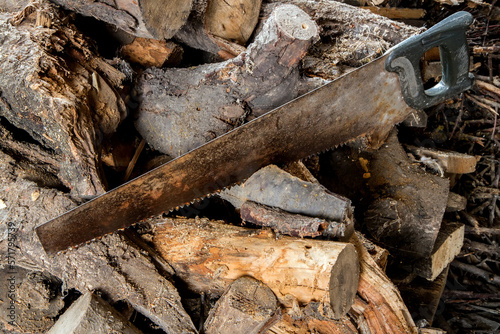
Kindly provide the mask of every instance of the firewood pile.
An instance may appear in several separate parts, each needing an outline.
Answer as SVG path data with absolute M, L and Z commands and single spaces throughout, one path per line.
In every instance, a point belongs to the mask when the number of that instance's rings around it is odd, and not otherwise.
M 500 329 L 500 175 L 498 114 L 500 103 L 500 12 L 495 0 L 427 0 L 423 1 L 359 0 L 340 2 L 329 0 L 194 0 L 159 1 L 0 0 L 0 330 L 5 333 L 497 333 Z M 416 112 L 393 128 L 350 139 L 346 144 L 292 163 L 265 166 L 244 181 L 226 189 L 207 187 L 194 201 L 121 230 L 51 256 L 44 251 L 34 228 L 88 201 L 261 116 L 271 110 L 375 60 L 394 45 L 423 31 L 456 11 L 469 11 L 475 19 L 467 34 L 474 84 L 470 90 L 428 109 Z M 442 78 L 439 52 L 430 51 L 421 60 L 422 77 L 431 87 Z

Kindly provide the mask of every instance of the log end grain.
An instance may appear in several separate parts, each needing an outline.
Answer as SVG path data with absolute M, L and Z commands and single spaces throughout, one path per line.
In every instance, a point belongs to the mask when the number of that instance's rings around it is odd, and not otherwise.
M 153 0 L 140 0 L 139 2 L 146 27 L 153 37 L 160 40 L 172 38 L 185 23 L 190 13 L 192 6 L 192 0 L 175 0 L 171 1 Z
M 352 244 L 347 244 L 338 256 L 336 263 L 332 267 L 330 275 L 329 290 L 330 305 L 334 315 L 334 319 L 339 319 L 349 311 L 354 301 L 359 282 L 360 268 L 357 252 Z

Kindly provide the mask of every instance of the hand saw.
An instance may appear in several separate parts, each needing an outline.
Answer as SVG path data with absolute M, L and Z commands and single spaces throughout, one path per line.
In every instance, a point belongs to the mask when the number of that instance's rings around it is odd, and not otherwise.
M 415 109 L 423 109 L 438 103 L 469 88 L 472 84 L 472 76 L 469 72 L 469 58 L 465 33 L 473 18 L 469 13 L 459 12 L 440 22 L 426 32 L 408 39 L 392 48 L 383 56 L 354 71 L 273 110 L 175 159 L 36 228 L 38 236 L 46 252 L 52 254 L 80 244 L 148 218 L 190 203 L 194 200 L 212 194 L 247 178 L 260 168 L 269 164 L 290 162 L 327 150 L 360 136 L 387 133 L 392 126 L 402 121 Z M 435 47 L 439 47 L 442 67 L 442 80 L 432 88 L 425 90 L 421 77 L 420 60 L 424 53 Z

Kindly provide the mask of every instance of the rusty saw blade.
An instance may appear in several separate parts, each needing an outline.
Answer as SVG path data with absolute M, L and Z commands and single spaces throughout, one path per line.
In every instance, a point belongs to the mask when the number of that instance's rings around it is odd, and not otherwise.
M 380 58 L 328 84 L 277 108 L 256 119 L 185 154 L 36 228 L 39 238 L 47 254 L 53 254 L 125 227 L 150 217 L 186 204 L 245 179 L 260 168 L 269 164 L 294 161 L 331 148 L 363 135 L 386 134 L 393 125 L 402 121 L 415 109 L 421 109 L 444 100 L 470 87 L 472 82 L 468 69 L 468 54 L 465 36 L 465 31 L 472 21 L 471 14 L 458 12 L 422 34 L 408 39 L 390 50 Z M 427 50 L 439 46 L 443 71 L 442 81 L 432 88 L 424 91 L 420 71 L 420 58 Z

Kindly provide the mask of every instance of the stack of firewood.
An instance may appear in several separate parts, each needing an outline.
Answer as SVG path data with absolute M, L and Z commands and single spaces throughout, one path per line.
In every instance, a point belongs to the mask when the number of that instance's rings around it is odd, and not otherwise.
M 462 249 L 467 228 L 457 218 L 475 219 L 466 212 L 467 198 L 451 190 L 464 174 L 475 173 L 478 159 L 474 155 L 434 148 L 407 137 L 423 132 L 428 124 L 427 112 L 416 113 L 383 138 L 354 138 L 343 146 L 291 164 L 264 167 L 241 184 L 162 215 L 54 256 L 46 255 L 33 229 L 78 205 L 195 148 L 243 124 L 382 55 L 387 49 L 423 30 L 425 11 L 421 8 L 395 8 L 386 1 L 351 1 L 356 7 L 331 0 L 220 0 L 158 1 L 0 0 L 0 329 L 7 333 L 347 333 L 442 333 L 431 328 L 452 262 Z M 488 97 L 468 91 L 464 99 L 496 115 L 500 90 L 492 75 L 479 78 L 477 89 Z M 428 53 L 422 61 L 423 78 L 438 81 L 441 71 L 438 55 Z M 498 196 L 498 176 L 493 186 L 473 192 L 473 199 L 483 198 L 488 190 Z M 458 126 L 462 111 L 451 136 L 466 135 Z M 475 55 L 499 50 L 474 48 Z M 467 247 L 481 247 L 468 239 Z M 454 267 L 471 265 L 454 261 Z M 498 276 L 491 276 L 498 287 Z

